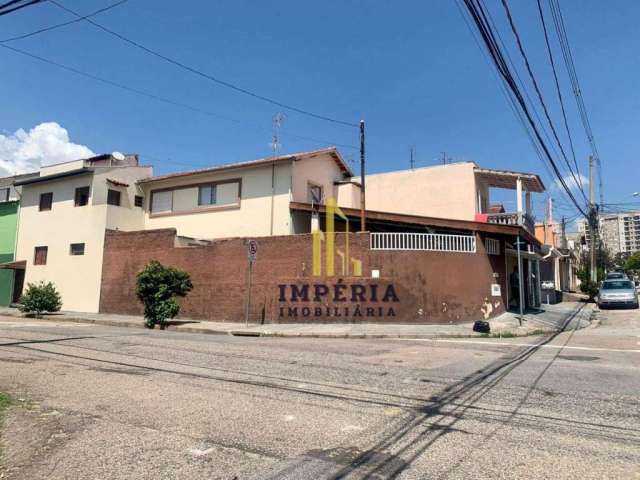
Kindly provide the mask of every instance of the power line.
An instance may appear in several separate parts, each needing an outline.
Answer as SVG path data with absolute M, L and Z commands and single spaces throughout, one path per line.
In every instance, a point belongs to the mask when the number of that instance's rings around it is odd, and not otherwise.
M 121 0 L 117 2 L 108 6 L 102 8 L 91 13 L 76 19 L 47 27 L 25 34 L 20 35 L 0 40 L 0 43 L 4 43 L 23 39 L 43 33 L 49 31 L 66 26 L 76 23 L 88 18 L 92 17 L 101 13 L 107 11 L 120 5 L 127 2 L 129 0 Z
M 17 5 L 12 8 L 7 8 L 18 3 L 23 0 L 14 0 L 7 2 L 0 6 L 0 17 L 16 11 L 36 4 L 41 3 L 46 0 L 31 0 L 26 3 L 19 5 Z
M 247 125 L 259 128 L 264 128 L 259 125 L 234 118 L 221 115 L 214 112 L 165 97 L 99 76 L 46 58 L 11 46 L 0 43 L 0 47 L 4 48 L 18 54 L 25 56 L 89 79 L 154 100 L 167 104 L 190 110 L 198 113 L 243 125 Z M 311 137 L 290 133 L 284 134 L 294 138 L 311 141 L 321 144 L 353 149 L 358 149 L 358 147 L 351 145 L 331 142 Z
M 196 75 L 228 88 L 252 97 L 295 112 L 314 118 L 346 126 L 359 128 L 359 124 L 345 121 L 312 112 L 301 108 L 286 104 L 282 102 L 260 94 L 221 79 L 190 66 L 180 61 L 162 54 L 157 51 L 128 38 L 123 35 L 108 28 L 96 22 L 89 18 L 82 18 L 82 15 L 66 7 L 55 0 L 48 0 L 52 3 L 62 9 L 89 23 L 124 42 L 164 61 Z
M 512 32 L 515 38 L 520 53 L 523 59 L 528 73 L 538 97 L 540 103 L 542 107 L 546 118 L 558 146 L 576 186 L 580 187 L 581 184 L 576 177 L 566 155 L 563 147 L 552 121 L 537 81 L 524 48 L 520 37 L 511 14 L 510 9 L 506 0 L 501 0 L 506 15 Z M 583 189 L 579 188 L 586 203 L 588 201 Z
M 586 109 L 572 55 L 560 6 L 557 0 L 548 0 L 556 32 L 561 49 L 565 66 L 572 86 L 572 89 L 583 127 L 589 143 L 598 168 L 598 175 L 600 203 L 604 202 L 602 174 L 602 167 L 599 153 L 591 127 L 587 110 Z
M 537 2 L 538 10 L 542 26 L 548 55 L 554 78 L 556 90 L 561 108 L 561 110 L 565 128 L 569 142 L 574 165 L 575 166 L 580 189 L 584 190 L 582 179 L 575 152 L 573 141 L 567 119 L 566 112 L 562 95 L 556 70 L 555 63 L 549 39 L 545 20 L 540 0 L 536 0 Z
M 10 1 L 5 3 L 1 5 L 0 6 L 0 10 L 7 8 L 7 7 L 23 1 L 24 0 L 12 0 Z
M 534 150 L 545 170 L 548 175 L 550 182 L 554 182 L 555 176 L 548 165 L 543 153 L 536 141 L 529 125 L 525 119 L 524 115 L 518 107 L 518 104 L 514 97 L 510 94 L 505 80 L 494 71 L 491 61 L 476 38 L 474 32 L 459 6 L 458 6 L 462 16 L 470 30 L 478 47 L 483 54 L 488 63 L 490 68 L 496 76 L 501 86 L 503 93 L 516 117 L 527 135 Z M 495 34 L 498 41 L 505 53 L 506 59 L 513 69 L 515 76 L 513 81 L 517 84 L 531 106 L 533 113 L 540 125 L 540 128 L 546 138 L 551 142 L 551 138 L 547 132 L 535 106 L 513 61 L 499 31 L 496 26 L 488 8 L 484 13 Z M 557 154 L 552 142 L 549 147 Z
M 500 87 L 500 90 L 509 105 L 510 109 L 528 137 L 534 151 L 544 167 L 552 182 L 555 177 L 546 162 L 540 149 L 521 111 L 518 107 L 517 103 L 513 96 L 509 92 L 504 78 L 499 75 L 493 67 L 492 61 L 486 51 L 482 46 L 476 35 L 476 33 L 472 27 L 462 8 L 457 1 L 456 5 L 460 14 L 477 46 L 482 54 L 490 70 L 496 78 Z M 490 14 L 488 19 L 491 19 Z
M 480 0 L 463 0 L 468 11 L 477 28 L 489 54 L 497 70 L 504 79 L 506 84 L 513 95 L 534 135 L 537 142 L 544 153 L 546 158 L 567 195 L 579 211 L 585 216 L 586 214 L 567 185 L 555 161 L 551 155 L 547 146 L 542 138 L 538 127 L 533 120 L 531 116 L 530 110 L 523 97 L 504 58 L 504 56 L 496 40 L 495 35 L 489 23 L 484 9 Z

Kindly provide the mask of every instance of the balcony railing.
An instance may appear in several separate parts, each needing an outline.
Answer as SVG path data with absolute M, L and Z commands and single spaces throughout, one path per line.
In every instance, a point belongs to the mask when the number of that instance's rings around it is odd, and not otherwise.
M 534 233 L 535 229 L 534 225 L 535 225 L 533 217 L 525 213 L 522 213 L 522 219 L 520 222 L 518 213 L 491 213 L 487 215 L 487 222 L 491 223 L 507 225 L 520 225 L 522 226 L 531 233 Z
M 476 253 L 476 240 L 474 235 L 450 234 L 420 233 L 403 233 L 383 232 L 383 233 L 370 233 L 370 248 L 373 250 L 406 250 L 452 252 L 469 253 Z

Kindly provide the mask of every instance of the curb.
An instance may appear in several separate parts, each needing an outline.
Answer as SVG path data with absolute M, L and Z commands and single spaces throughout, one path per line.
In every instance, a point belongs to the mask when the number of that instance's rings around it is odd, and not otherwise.
M 353 333 L 281 332 L 265 330 L 225 330 L 179 325 L 169 325 L 165 330 L 176 332 L 216 335 L 227 335 L 241 337 L 301 338 L 352 339 L 431 339 L 454 338 L 493 338 L 492 335 L 486 335 L 471 331 L 467 333 L 430 333 L 426 334 L 388 333 Z M 131 328 L 145 329 L 144 322 L 140 321 L 121 321 L 94 319 L 79 317 L 59 317 L 29 318 L 15 312 L 6 312 L 1 315 L 9 317 L 50 322 L 62 322 Z M 531 336 L 531 332 L 511 333 L 507 332 L 508 338 L 513 338 Z M 586 320 L 589 324 L 583 328 L 588 328 L 592 325 L 594 312 L 592 309 Z M 543 334 L 554 333 L 557 329 L 546 329 L 537 328 L 533 330 L 546 330 Z M 578 317 L 582 320 L 584 313 L 580 313 Z

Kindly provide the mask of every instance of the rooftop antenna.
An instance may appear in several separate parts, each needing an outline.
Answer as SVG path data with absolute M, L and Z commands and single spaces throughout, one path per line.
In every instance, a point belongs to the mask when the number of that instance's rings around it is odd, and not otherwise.
M 277 156 L 281 148 L 280 137 L 280 130 L 286 118 L 285 114 L 278 112 L 272 119 L 273 130 L 272 137 L 272 141 L 270 145 L 274 156 Z
M 415 167 L 415 157 L 414 159 L 415 153 L 415 147 L 416 146 L 412 145 L 410 147 L 410 167 L 412 171 Z

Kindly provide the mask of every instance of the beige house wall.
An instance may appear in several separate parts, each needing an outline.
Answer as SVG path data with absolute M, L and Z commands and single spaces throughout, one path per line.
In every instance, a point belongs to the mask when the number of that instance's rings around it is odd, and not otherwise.
M 99 300 L 105 229 L 140 230 L 144 225 L 144 214 L 142 209 L 133 205 L 137 179 L 152 175 L 149 167 L 93 167 L 95 172 L 22 186 L 22 203 L 19 222 L 16 260 L 26 260 L 25 284 L 41 281 L 52 281 L 62 296 L 64 310 L 87 312 L 98 312 Z M 75 207 L 75 188 L 90 186 L 89 205 Z M 107 191 L 110 187 L 121 191 L 121 207 L 106 205 Z M 53 192 L 52 210 L 39 212 L 40 193 Z M 48 246 L 46 265 L 34 265 L 35 246 Z M 75 256 L 70 254 L 70 243 L 85 243 L 85 254 Z M 130 187 L 118 187 L 107 183 L 107 178 L 127 183 Z
M 464 220 L 474 220 L 477 206 L 478 196 L 474 170 L 475 164 L 471 162 L 428 167 L 370 175 L 366 176 L 366 210 Z M 359 189 L 353 185 L 341 185 L 339 189 L 339 206 L 359 208 Z M 360 177 L 354 177 L 354 181 L 360 182 Z
M 360 187 L 351 183 L 344 183 L 337 186 L 337 204 L 344 207 L 349 208 L 360 208 Z
M 52 281 L 60 293 L 63 301 L 63 310 L 98 312 L 104 236 L 107 211 L 106 205 L 74 207 L 75 188 L 92 185 L 92 175 L 88 174 L 49 182 L 23 186 L 22 205 L 19 222 L 18 243 L 16 259 L 26 261 L 25 284 L 41 281 Z M 48 246 L 47 265 L 33 265 L 35 246 Z M 53 205 L 50 211 L 39 211 L 39 194 L 53 191 Z M 85 256 L 70 256 L 70 243 L 85 243 Z
M 66 162 L 50 165 L 40 167 L 40 172 L 41 176 L 45 176 L 52 175 L 72 170 L 81 169 L 84 165 L 84 160 L 76 160 L 72 161 Z
M 296 202 L 310 202 L 308 188 L 309 184 L 318 185 L 323 187 L 324 201 L 330 197 L 337 198 L 338 192 L 338 188 L 334 183 L 343 179 L 343 173 L 331 155 L 326 154 L 310 158 L 306 158 L 302 160 L 294 162 L 292 169 L 292 200 Z
M 290 162 L 273 165 L 274 188 L 272 193 L 272 165 L 267 165 L 190 175 L 142 184 L 145 200 L 145 229 L 176 228 L 178 235 L 206 239 L 248 236 L 286 235 L 291 233 L 292 225 L 289 204 L 291 197 L 292 171 Z M 240 179 L 241 185 L 240 205 L 222 205 L 218 208 L 210 209 L 198 206 L 198 189 L 196 185 L 228 180 Z M 153 190 L 162 190 L 168 188 L 174 189 L 174 208 L 181 210 L 192 210 L 188 213 L 179 211 L 169 214 L 155 214 L 149 210 Z M 219 193 L 224 198 L 231 194 L 227 187 L 222 186 Z M 271 214 L 273 210 L 273 229 Z
M 131 231 L 144 229 L 145 220 L 144 207 L 135 207 L 135 195 L 143 196 L 142 190 L 138 186 L 136 182 L 141 179 L 146 178 L 152 175 L 152 167 L 94 167 L 94 190 L 93 205 L 106 205 L 108 190 L 112 189 L 121 192 L 121 206 L 107 205 L 106 229 Z M 108 179 L 117 181 L 128 186 L 115 185 L 108 181 Z

